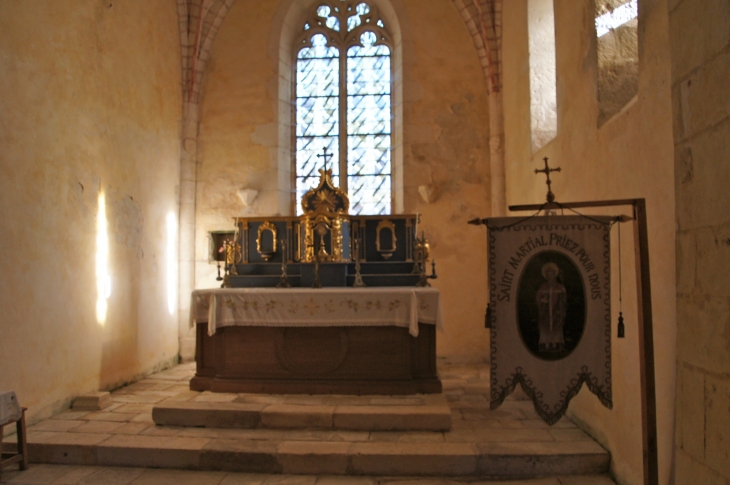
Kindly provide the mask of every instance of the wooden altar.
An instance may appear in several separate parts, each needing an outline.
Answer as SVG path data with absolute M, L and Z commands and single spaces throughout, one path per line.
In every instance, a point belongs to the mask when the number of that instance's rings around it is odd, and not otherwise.
M 196 391 L 298 394 L 376 394 L 395 395 L 440 393 L 442 389 L 436 370 L 435 347 L 435 326 L 420 324 L 419 338 L 412 338 L 406 329 L 395 327 L 323 327 L 301 328 L 239 327 L 223 328 L 212 337 L 207 335 L 207 321 L 196 326 L 196 352 L 197 370 L 189 388 Z
M 443 326 L 438 289 L 408 287 L 361 289 L 327 288 L 318 290 L 306 289 L 234 289 L 196 290 L 193 294 L 191 323 L 196 329 L 196 374 L 190 384 L 191 389 L 200 391 L 326 394 L 409 394 L 442 392 L 436 366 L 436 330 Z

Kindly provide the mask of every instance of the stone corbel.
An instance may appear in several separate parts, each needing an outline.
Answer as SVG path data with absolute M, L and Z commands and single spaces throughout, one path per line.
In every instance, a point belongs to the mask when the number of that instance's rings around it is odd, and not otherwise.
M 438 188 L 432 184 L 422 185 L 418 186 L 418 192 L 420 196 L 424 203 L 429 204 L 435 202 L 440 197 L 440 192 Z
M 243 188 L 245 189 L 238 190 L 237 193 L 238 196 L 241 200 L 245 209 L 252 205 L 258 194 L 258 191 L 253 189 Z

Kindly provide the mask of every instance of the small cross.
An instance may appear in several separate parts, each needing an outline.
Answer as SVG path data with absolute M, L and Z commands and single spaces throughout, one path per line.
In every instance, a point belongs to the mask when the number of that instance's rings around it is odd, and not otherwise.
M 536 169 L 534 170 L 535 174 L 541 173 L 545 174 L 547 178 L 546 183 L 548 187 L 548 191 L 546 199 L 548 203 L 552 203 L 554 201 L 555 197 L 551 190 L 551 186 L 550 173 L 553 172 L 560 172 L 561 168 L 559 167 L 554 169 L 549 167 L 548 162 L 548 158 L 546 157 L 543 159 L 545 164 L 545 168 L 541 170 Z
M 333 154 L 329 153 L 328 154 L 327 147 L 323 147 L 322 152 L 323 150 L 323 153 L 316 156 L 324 159 L 324 170 L 326 173 L 327 169 L 327 164 L 328 160 L 332 158 Z

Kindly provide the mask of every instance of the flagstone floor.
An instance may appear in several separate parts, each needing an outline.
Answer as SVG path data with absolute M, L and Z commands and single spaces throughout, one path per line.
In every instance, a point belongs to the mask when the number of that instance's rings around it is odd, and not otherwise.
M 609 485 L 616 485 L 609 478 L 598 476 L 578 476 L 512 481 L 493 481 L 461 479 L 429 478 L 324 476 L 278 475 L 173 470 L 115 467 L 107 467 L 52 465 L 34 465 L 25 472 L 5 471 L 1 482 L 28 485 L 44 484 L 85 485 L 466 485 Z
M 216 394 L 189 392 L 188 382 L 194 373 L 194 363 L 183 364 L 159 373 L 112 392 L 113 405 L 99 412 L 67 411 L 28 428 L 29 441 L 38 443 L 64 441 L 77 437 L 92 442 L 97 435 L 99 442 L 121 435 L 142 437 L 203 438 L 231 437 L 235 434 L 249 435 L 254 430 L 264 440 L 309 441 L 334 441 L 422 443 L 426 446 L 442 443 L 506 442 L 513 441 L 528 442 L 537 447 L 570 442 L 577 446 L 596 447 L 596 443 L 565 417 L 551 428 L 538 418 L 530 401 L 508 398 L 499 410 L 490 411 L 488 401 L 488 365 L 465 365 L 439 361 L 439 367 L 445 394 L 452 412 L 452 430 L 445 432 L 386 432 L 270 429 L 248 430 L 171 427 L 155 426 L 151 416 L 153 404 L 171 400 L 187 400 L 216 401 Z M 488 484 L 509 483 L 513 485 L 606 485 L 615 483 L 603 476 L 574 476 L 504 482 L 472 478 L 405 478 L 300 475 L 279 475 L 152 469 L 148 468 L 31 464 L 30 469 L 24 472 L 7 469 L 3 471 L 2 483 L 40 484 L 205 484 L 228 485 L 242 484 L 281 485 L 407 485 Z M 302 396 L 279 396 L 282 402 L 301 403 Z M 319 399 L 326 403 L 327 396 L 306 396 L 310 401 Z

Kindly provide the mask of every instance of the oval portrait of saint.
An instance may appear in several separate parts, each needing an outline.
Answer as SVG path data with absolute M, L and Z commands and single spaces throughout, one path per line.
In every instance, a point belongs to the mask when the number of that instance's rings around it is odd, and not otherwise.
M 545 251 L 537 254 L 528 261 L 520 275 L 517 292 L 517 310 L 519 331 L 524 344 L 531 353 L 540 359 L 554 361 L 568 356 L 578 344 L 584 332 L 586 313 L 585 286 L 580 272 L 571 259 L 557 251 Z

